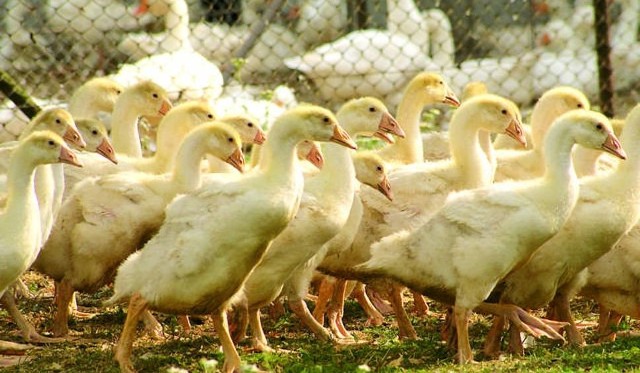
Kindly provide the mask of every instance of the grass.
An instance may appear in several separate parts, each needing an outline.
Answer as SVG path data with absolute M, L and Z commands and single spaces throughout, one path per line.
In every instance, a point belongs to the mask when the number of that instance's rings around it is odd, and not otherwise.
M 251 350 L 247 342 L 242 342 L 238 349 L 247 371 L 251 371 L 253 366 L 272 372 L 340 373 L 345 372 L 517 372 L 526 371 L 549 372 L 567 372 L 582 371 L 611 372 L 640 370 L 640 338 L 630 337 L 618 338 L 617 342 L 598 345 L 593 344 L 581 349 L 558 345 L 555 341 L 538 340 L 524 357 L 505 355 L 499 360 L 483 360 L 480 350 L 489 325 L 489 320 L 475 315 L 470 330 L 472 346 L 480 363 L 462 367 L 453 364 L 453 353 L 440 341 L 439 331 L 443 316 L 439 305 L 431 303 L 433 316 L 411 319 L 421 339 L 414 341 L 399 341 L 393 318 L 388 315 L 384 325 L 377 327 L 365 327 L 366 317 L 356 302 L 348 300 L 345 311 L 345 323 L 358 340 L 357 344 L 341 346 L 319 341 L 302 326 L 294 315 L 288 313 L 278 318 L 263 316 L 264 329 L 275 353 L 259 353 Z M 126 315 L 120 306 L 103 310 L 94 319 L 70 321 L 73 341 L 39 347 L 28 352 L 24 363 L 2 370 L 8 372 L 119 372 L 117 365 L 113 360 L 112 350 L 119 335 Z M 165 340 L 154 340 L 140 333 L 134 345 L 134 365 L 141 372 L 214 372 L 213 360 L 224 361 L 209 319 L 195 320 L 192 335 L 184 335 L 174 316 L 157 315 L 164 326 Z M 50 281 L 30 273 L 30 286 L 40 294 L 37 298 L 19 301 L 22 311 L 40 331 L 49 330 L 53 310 Z M 0 328 L 4 338 L 20 342 L 16 329 L 6 312 L 0 312 Z M 593 303 L 581 301 L 573 308 L 577 318 L 593 322 L 597 319 Z M 96 306 L 110 295 L 110 289 L 104 289 L 96 294 L 80 297 L 79 302 L 85 306 Z M 594 340 L 593 330 L 585 329 L 585 336 L 590 341 Z M 629 321 L 622 327 L 628 329 L 636 326 L 636 321 Z

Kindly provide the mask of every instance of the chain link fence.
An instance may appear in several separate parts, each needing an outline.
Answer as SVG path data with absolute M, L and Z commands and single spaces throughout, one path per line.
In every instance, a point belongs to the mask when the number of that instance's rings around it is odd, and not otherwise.
M 223 111 L 237 104 L 245 109 L 267 104 L 283 107 L 300 101 L 335 106 L 354 96 L 371 95 L 383 98 L 391 109 L 395 109 L 405 84 L 420 70 L 441 71 L 458 94 L 469 81 L 484 81 L 490 91 L 512 99 L 524 108 L 529 107 L 542 92 L 556 85 L 569 85 L 582 89 L 597 105 L 599 94 L 595 23 L 597 16 L 590 1 L 572 0 L 147 0 L 141 4 L 133 0 L 4 0 L 0 5 L 0 67 L 42 105 L 64 104 L 75 89 L 93 76 L 109 76 L 125 85 L 143 78 L 151 79 L 164 86 L 176 101 L 198 98 L 210 99 Z M 607 1 L 610 21 L 609 35 L 616 102 L 635 102 L 638 85 L 640 50 L 637 39 L 638 30 L 639 0 Z M 9 130 L 17 114 L 10 101 L 0 94 L 0 122 Z

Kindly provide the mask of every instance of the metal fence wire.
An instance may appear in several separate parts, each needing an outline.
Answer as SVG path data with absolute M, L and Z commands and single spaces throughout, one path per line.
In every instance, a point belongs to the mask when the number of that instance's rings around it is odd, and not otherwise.
M 394 110 L 405 85 L 416 73 L 426 70 L 440 71 L 457 93 L 470 81 L 484 81 L 491 92 L 508 97 L 524 107 L 531 105 L 545 90 L 557 85 L 568 85 L 581 89 L 597 104 L 602 95 L 598 83 L 599 69 L 596 44 L 596 14 L 592 1 L 578 0 L 141 0 L 3 0 L 0 4 L 0 67 L 42 105 L 65 103 L 75 89 L 92 77 L 108 76 L 126 86 L 141 79 L 152 79 L 167 89 L 176 101 L 201 98 L 217 102 L 221 110 L 226 110 L 240 100 L 250 107 L 263 100 L 281 106 L 302 101 L 334 106 L 352 97 L 370 95 L 381 97 Z M 611 96 L 635 99 L 638 80 L 640 53 L 637 37 L 638 31 L 639 0 L 602 0 L 608 8 L 608 22 L 604 30 L 609 36 L 613 74 Z M 17 115 L 6 98 L 2 95 L 0 118 L 4 128 Z M 276 87 L 289 87 L 277 95 Z

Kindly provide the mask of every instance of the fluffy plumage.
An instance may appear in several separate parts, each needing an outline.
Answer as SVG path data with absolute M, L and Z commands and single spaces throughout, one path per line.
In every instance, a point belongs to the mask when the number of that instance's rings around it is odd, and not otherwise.
M 132 369 L 130 358 L 137 317 L 147 307 L 165 312 L 184 313 L 213 313 L 215 326 L 222 343 L 225 356 L 225 371 L 239 368 L 240 360 L 228 334 L 225 309 L 262 256 L 272 240 L 286 227 L 297 211 L 303 188 L 302 174 L 295 156 L 295 147 L 301 140 L 334 141 L 355 148 L 355 144 L 338 125 L 335 116 L 325 109 L 307 105 L 292 109 L 279 118 L 271 129 L 264 145 L 259 165 L 244 177 L 208 179 L 202 188 L 176 199 L 168 206 L 165 220 L 158 233 L 138 252 L 129 257 L 119 268 L 114 287 L 115 293 L 109 302 L 113 303 L 131 297 L 126 323 L 115 353 L 122 369 Z M 164 271 L 157 271 L 160 265 Z
M 531 116 L 531 127 L 532 149 L 524 151 L 502 150 L 496 152 L 497 166 L 495 177 L 495 181 L 514 180 L 523 180 L 542 176 L 545 170 L 542 147 L 545 135 L 549 127 L 558 116 L 568 111 L 576 109 L 590 109 L 590 104 L 586 96 L 579 90 L 569 87 L 556 87 L 545 92 L 534 106 Z
M 79 183 L 65 202 L 55 229 L 34 265 L 37 270 L 48 275 L 60 284 L 56 287 L 57 311 L 54 332 L 57 336 L 67 334 L 67 306 L 73 290 L 94 291 L 112 280 L 117 267 L 128 255 L 142 246 L 157 230 L 164 218 L 164 207 L 179 193 L 191 192 L 200 185 L 200 162 L 205 154 L 209 153 L 221 158 L 241 169 L 244 163 L 241 153 L 241 144 L 236 131 L 222 123 L 198 126 L 185 137 L 178 152 L 172 174 L 157 175 L 137 172 L 126 172 L 87 179 Z
M 370 260 L 359 267 L 363 270 L 378 275 L 391 277 L 414 289 L 439 301 L 453 305 L 458 336 L 458 359 L 461 364 L 473 360 L 468 338 L 467 324 L 470 312 L 482 304 L 496 284 L 516 266 L 526 260 L 539 246 L 558 232 L 570 214 L 578 198 L 578 181 L 571 163 L 571 149 L 576 142 L 584 146 L 603 149 L 624 156 L 607 119 L 601 114 L 584 110 L 575 110 L 558 118 L 550 129 L 545 141 L 545 162 L 547 170 L 543 178 L 520 182 L 494 184 L 486 187 L 459 192 L 450 196 L 445 204 L 427 223 L 413 231 L 403 231 L 387 237 L 372 246 Z M 505 310 L 504 305 L 497 305 L 492 311 Z M 557 333 L 547 332 L 550 336 L 560 337 Z
M 385 236 L 403 229 L 419 226 L 441 207 L 450 192 L 487 185 L 492 182 L 494 170 L 489 132 L 508 132 L 523 142 L 520 113 L 516 105 L 509 100 L 490 94 L 484 94 L 465 101 L 454 113 L 449 129 L 452 159 L 435 162 L 422 162 L 400 166 L 389 171 L 390 182 L 394 189 L 394 203 L 389 203 L 378 194 L 366 189 L 360 192 L 364 210 L 358 231 L 350 248 L 341 253 L 327 256 L 323 262 L 322 268 L 326 273 L 350 279 L 359 277 L 352 267 L 367 260 L 370 256 L 370 245 Z M 407 318 L 397 315 L 401 337 L 411 337 L 416 334 Z M 395 305 L 396 312 L 403 312 L 398 301 Z M 384 283 L 383 289 L 391 288 Z
M 130 86 L 122 92 L 116 101 L 112 115 L 111 126 L 111 133 L 110 133 L 115 151 L 119 154 L 135 157 L 142 157 L 142 152 L 138 127 L 138 119 L 142 116 L 151 116 L 153 117 L 164 116 L 172 107 L 171 103 L 165 90 L 158 85 L 150 81 L 144 81 Z
M 323 99 L 334 102 L 339 102 L 356 97 L 369 95 L 383 98 L 393 95 L 404 87 L 413 75 L 427 68 L 426 60 L 420 47 L 412 42 L 405 35 L 392 33 L 386 30 L 367 29 L 354 31 L 336 40 L 318 47 L 302 55 L 285 59 L 284 62 L 287 67 L 300 71 L 312 80 L 318 88 L 318 92 Z
M 117 165 L 117 159 L 114 148 L 111 144 L 106 127 L 100 120 L 88 118 L 84 118 L 76 119 L 75 122 L 79 132 L 86 143 L 86 150 L 92 152 L 99 154 L 113 163 Z
M 42 234 L 42 241 L 46 240 L 50 233 L 57 213 L 62 202 L 64 187 L 64 169 L 62 164 L 57 163 L 55 164 L 47 164 L 37 168 L 35 172 L 35 185 L 40 211 Z M 23 139 L 35 131 L 42 129 L 50 129 L 55 133 L 63 137 L 64 140 L 80 148 L 84 148 L 86 144 L 84 140 L 78 131 L 77 127 L 70 113 L 63 109 L 57 108 L 53 108 L 42 111 L 31 120 L 18 139 Z
M 113 109 L 118 96 L 124 91 L 124 87 L 110 79 L 102 77 L 98 77 L 89 80 L 75 90 L 68 102 L 68 110 L 76 119 L 81 118 L 89 118 L 98 119 L 99 113 L 111 113 Z
M 389 204 L 378 195 L 369 191 L 362 194 L 363 201 L 367 207 L 382 215 L 382 224 L 389 226 L 380 232 L 385 235 L 410 226 L 416 226 L 427 220 L 443 203 L 448 194 L 453 191 L 484 186 L 492 183 L 495 168 L 490 141 L 490 133 L 506 133 L 525 144 L 524 133 L 522 129 L 520 112 L 517 106 L 511 101 L 492 94 L 485 94 L 466 101 L 457 109 L 452 118 L 449 129 L 451 158 L 443 161 L 416 163 L 395 168 L 389 172 L 390 183 L 394 185 L 395 199 L 393 204 Z
M 418 74 L 407 84 L 396 113 L 397 120 L 405 133 L 405 138 L 399 139 L 393 144 L 387 145 L 379 151 L 379 155 L 386 161 L 390 163 L 404 164 L 423 162 L 423 153 L 420 126 L 421 115 L 425 106 L 440 103 L 444 103 L 459 107 L 460 102 L 455 94 L 449 87 L 440 74 L 432 72 L 424 72 Z
M 220 121 L 230 125 L 237 131 L 243 144 L 249 144 L 260 145 L 266 140 L 265 132 L 260 128 L 258 119 L 248 115 L 231 115 L 220 118 Z M 211 156 L 207 156 L 208 168 L 209 172 L 231 172 L 236 171 L 229 165 L 223 162 L 219 159 Z
M 41 214 L 34 185 L 34 175 L 36 167 L 59 162 L 65 162 L 79 166 L 80 164 L 73 153 L 59 136 L 49 131 L 39 131 L 26 136 L 13 151 L 11 156 L 8 174 L 8 194 L 6 206 L 0 215 L 0 258 L 3 264 L 0 273 L 0 296 L 11 296 L 4 293 L 10 285 L 17 280 L 22 273 L 27 270 L 35 259 L 42 245 L 42 233 Z M 23 325 L 23 319 L 16 307 L 8 307 L 13 317 L 21 327 L 26 338 L 37 340 L 39 336 L 31 325 Z M 4 304 L 13 304 L 6 300 L 2 300 Z
M 189 131 L 204 122 L 214 120 L 215 116 L 210 106 L 206 103 L 194 101 L 183 103 L 172 109 L 163 117 L 157 129 L 156 138 L 157 151 L 151 157 L 135 157 L 118 154 L 118 164 L 109 163 L 94 154 L 86 153 L 81 154 L 80 157 L 87 166 L 79 170 L 65 168 L 66 188 L 65 193 L 69 194 L 75 184 L 90 177 L 99 176 L 126 171 L 135 171 L 159 174 L 170 172 L 173 168 L 176 156 L 181 143 Z
M 142 4 L 149 3 L 149 10 L 157 15 L 164 15 L 166 28 L 171 31 L 162 42 L 166 44 L 166 49 L 161 48 L 153 54 L 137 61 L 133 64 L 126 64 L 110 77 L 118 83 L 128 86 L 144 80 L 152 80 L 156 82 L 167 90 L 172 100 L 216 99 L 222 93 L 223 77 L 217 66 L 195 51 L 189 40 L 189 17 L 187 5 L 184 0 L 142 0 Z
M 627 160 L 620 163 L 617 169 L 607 174 L 582 179 L 580 185 L 580 195 L 569 219 L 557 234 L 538 248 L 527 262 L 511 273 L 502 282 L 501 301 L 532 309 L 543 307 L 553 300 L 555 311 L 550 313 L 559 321 L 569 322 L 568 337 L 573 344 L 584 344 L 584 340 L 574 323 L 569 307 L 569 301 L 576 291 L 574 283 L 578 274 L 591 263 L 610 250 L 617 241 L 637 222 L 640 211 L 638 204 L 640 196 L 640 161 L 637 149 L 634 145 L 640 141 L 640 106 L 632 110 L 627 118 L 628 123 L 622 136 L 622 143 L 630 152 Z
M 353 241 L 362 217 L 362 204 L 360 198 L 360 185 L 366 185 L 377 190 L 391 200 L 393 199 L 393 194 L 388 180 L 384 161 L 376 154 L 372 152 L 359 152 L 352 155 L 356 176 L 359 182 L 347 219 L 339 233 L 332 238 L 308 261 L 294 269 L 283 287 L 281 294 L 285 295 L 290 301 L 301 301 L 307 295 L 311 280 L 316 270 L 320 266 L 327 255 L 340 255 Z M 343 325 L 341 330 L 337 323 L 342 326 L 341 319 L 329 319 L 329 327 L 335 336 L 346 338 L 351 337 Z M 322 321 L 316 316 L 321 304 L 317 302 L 314 311 L 314 318 L 322 325 Z M 333 299 L 332 302 L 339 303 L 340 299 Z
M 302 265 L 318 252 L 322 246 L 340 231 L 347 220 L 357 184 L 354 167 L 349 150 L 336 144 L 327 144 L 323 149 L 325 162 L 320 172 L 305 179 L 304 191 L 298 212 L 286 229 L 276 238 L 263 258 L 246 280 L 243 292 L 249 312 L 254 346 L 263 349 L 267 348 L 267 342 L 259 322 L 259 308 L 271 302 L 279 295 L 283 285 L 296 267 Z M 382 102 L 374 98 L 367 97 L 348 101 L 337 113 L 337 119 L 351 136 L 361 133 L 369 134 L 379 131 L 388 131 L 388 121 L 395 122 Z M 302 298 L 290 299 L 290 304 L 295 301 L 296 313 L 304 312 L 303 319 L 316 335 L 325 339 L 330 339 L 329 332 L 313 321 L 309 311 L 305 312 Z
M 579 295 L 595 300 L 598 304 L 600 315 L 598 332 L 600 342 L 615 340 L 618 325 L 624 314 L 636 318 L 640 318 L 640 289 L 638 285 L 640 281 L 640 252 L 639 248 L 640 236 L 640 226 L 636 224 L 611 250 L 594 262 L 578 276 L 577 284 L 580 289 Z
M 79 165 L 74 155 L 61 138 L 52 132 L 37 131 L 24 138 L 12 152 L 9 163 L 8 178 L 8 194 L 6 206 L 0 217 L 0 228 L 3 232 L 1 236 L 3 270 L 1 271 L 0 288 L 0 294 L 28 268 L 35 258 L 40 248 L 41 242 L 41 226 L 39 217 L 40 213 L 34 187 L 34 173 L 37 165 L 64 162 Z

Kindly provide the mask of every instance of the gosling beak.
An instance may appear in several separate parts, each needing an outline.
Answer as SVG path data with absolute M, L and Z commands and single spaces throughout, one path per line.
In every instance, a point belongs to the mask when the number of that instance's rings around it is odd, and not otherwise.
M 166 115 L 172 107 L 172 105 L 168 100 L 164 99 L 160 108 L 158 112 L 162 116 Z
M 321 152 L 317 146 L 312 146 L 308 153 L 307 154 L 306 159 L 316 167 L 321 170 L 324 164 L 324 160 L 323 156 Z
M 387 143 L 391 144 L 395 143 L 395 141 L 392 136 L 388 133 L 386 132 L 382 132 L 380 129 L 373 134 L 374 137 L 378 137 L 379 138 Z
M 244 172 L 244 166 L 245 162 L 243 153 L 240 149 L 236 149 L 226 160 L 226 162 L 233 166 L 235 168 L 242 173 Z
M 260 145 L 264 143 L 266 139 L 266 138 L 265 134 L 263 130 L 259 128 L 257 128 L 258 130 L 253 140 L 253 143 L 256 144 Z
M 115 152 L 111 144 L 107 139 L 103 139 L 103 140 L 100 144 L 96 149 L 96 152 L 109 160 L 115 164 L 119 164 L 116 157 Z
M 393 193 L 392 193 L 390 184 L 387 177 L 385 175 L 383 179 L 378 185 L 377 183 L 377 190 L 380 192 L 391 201 L 393 201 Z
M 526 147 L 527 143 L 525 134 L 521 124 L 518 119 L 512 119 L 505 131 L 505 133 L 520 143 L 524 147 Z
M 347 132 L 339 126 L 335 124 L 333 132 L 333 135 L 330 140 L 334 142 L 349 148 L 356 150 L 357 146 L 355 142 L 351 139 Z
M 602 145 L 602 149 L 624 160 L 627 158 L 626 154 L 620 143 L 617 138 L 613 134 L 609 134 L 605 141 Z
M 86 148 L 86 143 L 80 134 L 75 128 L 69 127 L 68 127 L 66 132 L 64 133 L 63 138 L 63 139 L 69 143 L 82 149 Z
M 453 106 L 455 107 L 459 107 L 460 105 L 460 101 L 457 97 L 453 92 L 449 90 L 446 94 L 442 102 Z
M 379 124 L 378 129 L 383 132 L 386 132 L 401 138 L 405 138 L 405 133 L 396 120 L 393 116 L 388 113 L 384 113 Z
M 59 156 L 59 160 L 60 162 L 65 163 L 79 167 L 83 167 L 82 163 L 78 160 L 76 155 L 70 149 L 65 147 L 61 147 L 61 148 Z
M 149 7 L 148 6 L 148 0 L 140 0 L 138 7 L 134 10 L 134 15 L 139 16 L 143 15 L 144 14 L 148 11 Z

